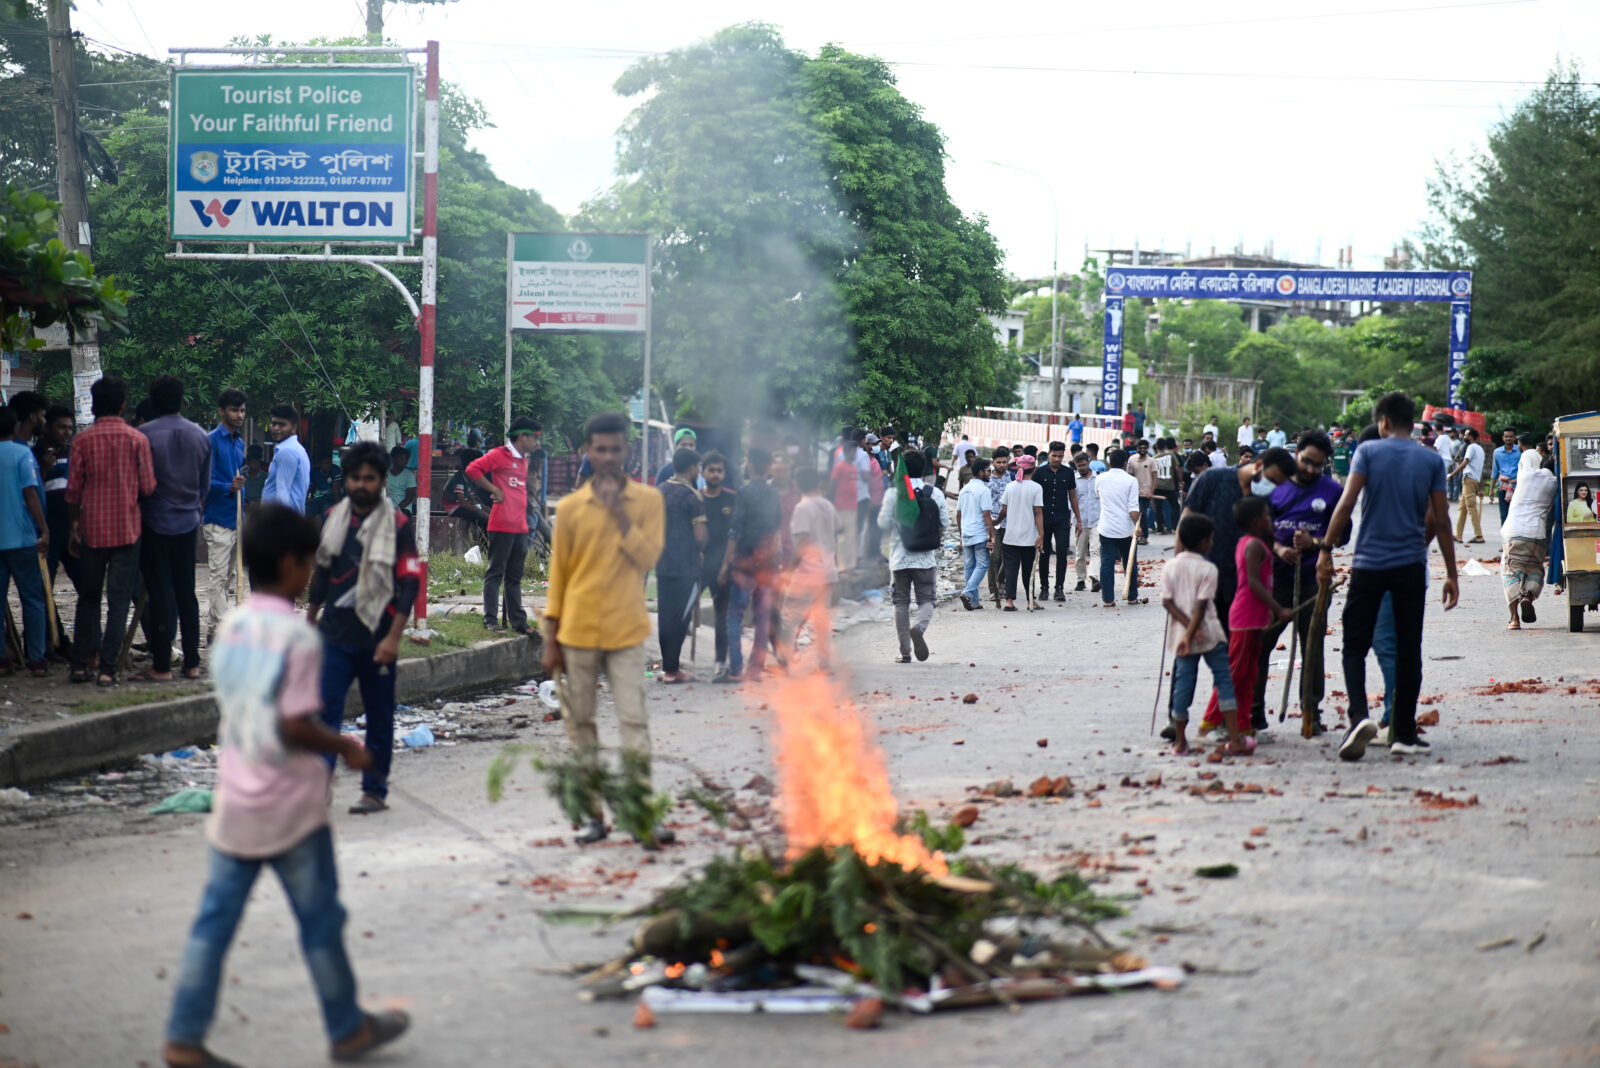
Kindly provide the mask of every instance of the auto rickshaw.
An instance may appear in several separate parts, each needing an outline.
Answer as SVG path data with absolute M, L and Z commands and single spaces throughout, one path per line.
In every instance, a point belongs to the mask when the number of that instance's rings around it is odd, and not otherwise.
M 1555 421 L 1553 435 L 1559 493 L 1553 550 L 1559 551 L 1569 612 L 1569 632 L 1581 632 L 1584 627 L 1584 612 L 1600 606 L 1600 515 L 1597 511 L 1600 495 L 1600 411 L 1560 417 Z

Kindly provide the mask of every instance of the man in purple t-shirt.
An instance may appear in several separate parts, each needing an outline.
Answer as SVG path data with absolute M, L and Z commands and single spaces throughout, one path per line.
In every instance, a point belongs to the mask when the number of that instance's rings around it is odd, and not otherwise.
M 1295 475 L 1277 487 L 1270 499 L 1275 534 L 1273 592 L 1278 603 L 1291 608 L 1319 594 L 1315 571 L 1318 552 L 1343 487 L 1327 470 L 1332 453 L 1331 440 L 1321 431 L 1307 431 L 1298 438 Z M 1322 732 L 1319 706 L 1326 690 L 1322 667 L 1325 625 L 1312 626 L 1313 611 L 1307 608 L 1294 615 L 1304 666 L 1299 690 L 1301 715 L 1312 719 L 1314 733 Z M 1272 650 L 1288 623 L 1273 623 L 1263 633 L 1263 650 Z M 1253 709 L 1265 710 L 1266 671 L 1258 673 Z M 1296 602 L 1296 571 L 1300 573 L 1299 598 Z

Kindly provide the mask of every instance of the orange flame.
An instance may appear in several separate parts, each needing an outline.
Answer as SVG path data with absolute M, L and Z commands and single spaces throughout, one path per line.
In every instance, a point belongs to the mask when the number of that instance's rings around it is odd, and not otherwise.
M 897 803 L 890 787 L 884 755 L 868 731 L 865 718 L 824 672 L 817 671 L 780 680 L 768 695 L 777 719 L 778 808 L 783 820 L 791 860 L 818 845 L 849 845 L 870 864 L 888 859 L 908 870 L 919 868 L 937 877 L 949 873 L 942 853 L 928 851 L 919 836 L 895 834 Z

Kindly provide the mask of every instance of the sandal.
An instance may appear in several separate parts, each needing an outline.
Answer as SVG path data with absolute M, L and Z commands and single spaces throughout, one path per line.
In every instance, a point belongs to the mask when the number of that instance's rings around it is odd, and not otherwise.
M 88 671 L 81 669 L 72 669 L 69 674 L 69 682 L 76 684 L 81 684 L 90 682 L 94 676 Z
M 391 1010 L 380 1014 L 365 1014 L 365 1037 L 354 1045 L 343 1047 L 336 1045 L 329 1051 L 331 1059 L 338 1062 L 347 1062 L 360 1059 L 373 1050 L 398 1038 L 409 1028 L 410 1016 L 401 1010 Z
M 1518 631 L 1522 629 L 1520 621 L 1513 620 L 1507 624 L 1505 629 L 1509 631 Z
M 166 677 L 155 675 L 151 669 L 143 669 L 129 676 L 127 681 L 134 682 L 171 682 L 175 681 L 176 676 L 169 673 Z
M 219 1057 L 203 1046 L 200 1050 L 202 1060 L 196 1062 L 193 1068 L 242 1068 L 237 1063 Z M 171 1068 L 178 1068 L 172 1061 L 164 1058 L 164 1063 Z
M 1222 750 L 1226 755 L 1237 756 L 1248 756 L 1255 753 L 1257 746 L 1256 738 L 1249 735 L 1242 735 L 1237 743 L 1231 742 L 1224 745 Z
M 95 679 L 96 685 L 100 687 L 111 687 L 116 685 L 118 680 L 115 674 L 100 674 Z

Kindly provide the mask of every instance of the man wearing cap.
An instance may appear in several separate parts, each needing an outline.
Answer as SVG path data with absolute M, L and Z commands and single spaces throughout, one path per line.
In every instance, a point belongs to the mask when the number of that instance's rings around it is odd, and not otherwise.
M 698 450 L 697 434 L 691 427 L 680 427 L 673 435 L 674 452 L 685 450 Z M 674 457 L 669 457 L 657 473 L 655 484 L 658 488 L 666 485 L 675 475 Z M 697 475 L 696 490 L 704 490 L 706 485 L 703 477 Z
M 490 495 L 493 502 L 488 523 L 489 541 L 489 565 L 484 578 L 484 627 L 493 632 L 500 632 L 498 596 L 503 586 L 506 612 L 511 629 L 519 633 L 532 634 L 521 600 L 521 587 L 528 541 L 527 458 L 538 446 L 538 423 L 529 417 L 522 417 L 512 423 L 507 432 L 506 445 L 491 450 L 466 466 L 466 477 Z

